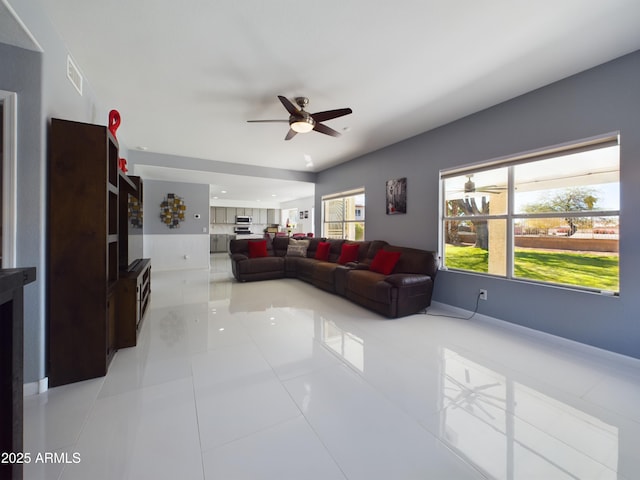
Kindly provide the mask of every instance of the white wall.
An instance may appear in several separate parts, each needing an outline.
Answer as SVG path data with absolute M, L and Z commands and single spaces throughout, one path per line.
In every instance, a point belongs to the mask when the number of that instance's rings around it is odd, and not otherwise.
M 286 215 L 285 210 L 292 209 L 297 209 L 298 215 L 294 218 L 290 218 L 290 222 L 296 224 L 296 228 L 291 233 L 307 233 L 311 232 L 315 234 L 313 214 L 315 198 L 313 197 L 309 197 L 281 203 L 282 219 L 281 225 L 283 226 L 286 221 L 287 213 Z M 299 212 L 308 211 L 308 218 L 299 219 Z
M 144 235 L 144 250 L 146 258 L 151 258 L 152 269 L 156 271 L 187 269 L 209 269 L 209 243 L 210 239 L 208 234 L 189 234 L 187 235 Z
M 145 213 L 144 230 L 144 256 L 151 259 L 152 268 L 158 271 L 165 270 L 209 268 L 209 238 L 209 185 L 200 184 L 144 180 L 144 209 Z M 184 221 L 180 223 L 180 227 L 172 229 L 167 227 L 160 219 L 160 204 L 165 200 L 167 193 L 175 193 L 184 199 L 187 208 Z M 196 219 L 194 214 L 198 214 L 200 218 Z

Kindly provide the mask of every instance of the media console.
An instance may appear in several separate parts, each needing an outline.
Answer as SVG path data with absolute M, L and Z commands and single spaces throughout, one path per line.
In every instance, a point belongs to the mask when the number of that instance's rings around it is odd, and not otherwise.
M 150 259 L 138 259 L 126 270 L 121 271 L 118 283 L 118 315 L 116 321 L 116 334 L 117 348 L 131 347 L 137 345 L 137 338 L 146 310 L 149 305 L 151 288 L 151 266 Z

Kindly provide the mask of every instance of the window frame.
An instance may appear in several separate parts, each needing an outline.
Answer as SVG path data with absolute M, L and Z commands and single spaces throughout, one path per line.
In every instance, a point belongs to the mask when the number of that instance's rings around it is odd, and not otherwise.
M 348 230 L 345 224 L 363 224 L 363 239 L 364 237 L 366 213 L 362 218 L 354 218 L 353 220 L 347 220 L 343 218 L 342 220 L 327 221 L 326 217 L 327 211 L 326 204 L 330 201 L 340 200 L 361 195 L 365 198 L 364 207 L 362 211 L 366 211 L 366 196 L 364 187 L 360 187 L 355 189 L 322 196 L 321 200 L 322 210 L 322 216 L 321 225 L 322 237 L 329 238 L 336 238 L 334 237 L 327 237 L 327 225 L 330 224 L 342 223 L 342 239 L 350 240 L 354 241 L 355 239 L 346 238 L 346 233 Z
M 586 286 L 544 281 L 515 276 L 515 226 L 517 221 L 522 220 L 556 218 L 581 218 L 618 217 L 618 226 L 621 222 L 620 207 L 616 210 L 573 211 L 529 213 L 515 211 L 515 189 L 516 185 L 514 171 L 516 166 L 562 156 L 614 146 L 620 147 L 620 132 L 613 132 L 578 141 L 568 142 L 557 146 L 534 150 L 522 153 L 440 171 L 439 194 L 439 227 L 438 246 L 442 269 L 468 274 L 488 276 L 514 281 L 539 284 L 619 296 L 620 284 L 615 292 Z M 506 271 L 505 275 L 446 266 L 446 230 L 445 225 L 447 221 L 461 221 L 463 220 L 485 222 L 493 220 L 503 220 L 506 224 L 505 252 L 506 258 Z M 446 216 L 446 196 L 445 179 L 501 169 L 507 167 L 507 199 L 506 214 L 477 214 L 465 216 Z M 620 160 L 618 160 L 618 176 L 620 171 Z

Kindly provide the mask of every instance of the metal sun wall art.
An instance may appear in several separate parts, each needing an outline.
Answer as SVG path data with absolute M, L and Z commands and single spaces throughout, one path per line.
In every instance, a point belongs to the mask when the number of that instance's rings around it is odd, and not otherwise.
M 162 222 L 169 228 L 179 228 L 179 224 L 185 219 L 186 206 L 183 199 L 174 193 L 168 193 L 165 199 L 161 204 L 161 212 L 160 217 Z

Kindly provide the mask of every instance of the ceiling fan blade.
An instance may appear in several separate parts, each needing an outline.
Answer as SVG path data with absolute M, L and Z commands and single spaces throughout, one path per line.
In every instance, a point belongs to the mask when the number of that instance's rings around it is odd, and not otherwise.
M 316 123 L 313 129 L 314 130 L 324 134 L 329 135 L 334 137 L 338 137 L 342 135 L 341 134 L 335 130 L 325 125 L 320 123 Z
M 248 123 L 288 123 L 288 120 L 273 120 L 268 119 L 264 120 L 247 120 Z
M 312 118 L 317 122 L 320 122 L 336 118 L 347 115 L 352 113 L 352 108 L 341 108 L 343 109 L 338 109 L 320 112 L 315 113 L 311 114 Z
M 285 138 L 286 141 L 290 140 L 298 133 L 293 130 L 294 129 L 289 129 L 289 130 Z
M 286 97 L 279 95 L 278 97 L 283 105 L 286 109 L 291 115 L 297 116 L 300 114 L 299 111 Z

